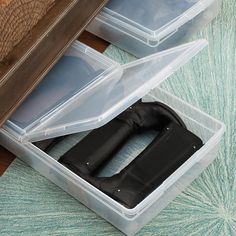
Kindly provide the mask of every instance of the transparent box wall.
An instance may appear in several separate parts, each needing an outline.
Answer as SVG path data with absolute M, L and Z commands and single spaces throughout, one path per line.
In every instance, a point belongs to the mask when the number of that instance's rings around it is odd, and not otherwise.
M 134 209 L 128 209 L 118 203 L 76 175 L 51 157 L 39 149 L 31 143 L 22 144 L 18 141 L 10 134 L 4 130 L 0 130 L 0 141 L 2 145 L 19 157 L 33 168 L 77 199 L 82 203 L 112 224 L 127 235 L 133 235 L 138 231 L 163 209 L 191 183 L 216 157 L 219 144 L 225 128 L 222 123 L 196 109 L 190 105 L 175 97 L 161 89 L 157 88 L 151 95 L 147 95 L 144 99 L 146 101 L 161 101 L 173 108 L 181 117 L 186 123 L 189 130 L 196 134 L 204 141 L 205 145 L 177 170 L 161 185 Z

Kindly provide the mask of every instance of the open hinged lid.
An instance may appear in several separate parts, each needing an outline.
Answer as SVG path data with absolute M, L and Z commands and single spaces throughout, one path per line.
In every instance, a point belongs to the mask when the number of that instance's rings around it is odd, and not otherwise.
M 186 63 L 207 45 L 207 40 L 199 40 L 173 48 L 124 65 L 114 66 L 108 70 L 102 70 L 97 66 L 95 79 L 89 79 L 87 84 L 82 82 L 82 87 L 73 92 L 73 96 L 67 96 L 65 101 L 59 105 L 56 102 L 56 107 L 52 109 L 45 115 L 35 124 L 31 121 L 24 127 L 19 121 L 20 118 L 31 117 L 38 107 L 40 111 L 40 106 L 30 102 L 33 98 L 32 95 L 28 98 L 29 102 L 23 110 L 23 114 L 17 114 L 19 109 L 16 112 L 7 123 L 4 128 L 10 132 L 22 142 L 30 141 L 32 142 L 93 129 L 100 127 L 110 121 L 149 92 L 151 90 L 156 87 L 169 76 L 174 73 L 177 69 Z M 57 92 L 62 93 L 63 89 L 67 89 L 64 82 L 64 84 L 60 82 L 59 87 L 57 84 Z M 56 98 L 49 93 L 49 97 L 44 99 L 49 103 Z M 81 72 L 81 68 L 78 73 L 73 72 L 74 77 L 77 78 Z M 42 89 L 39 94 L 46 96 L 47 92 Z M 68 77 L 63 79 L 70 80 L 68 74 L 64 73 Z M 100 54 L 101 59 L 106 57 Z M 62 65 L 60 65 L 59 69 L 63 69 Z M 49 83 L 46 88 L 50 88 Z M 55 80 L 53 86 L 55 88 Z
M 98 15 L 96 19 L 121 31 L 151 46 L 156 46 L 176 32 L 179 28 L 191 20 L 206 9 L 217 0 L 158 0 L 160 1 L 152 0 L 128 0 L 130 1 L 122 0 L 110 0 L 109 2 Z

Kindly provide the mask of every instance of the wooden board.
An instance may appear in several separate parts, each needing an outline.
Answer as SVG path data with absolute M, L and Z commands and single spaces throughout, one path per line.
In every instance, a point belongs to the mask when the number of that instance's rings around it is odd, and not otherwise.
M 39 0 L 35 1 L 21 0 L 1 0 L 0 3 L 0 61 L 4 59 L 8 54 L 22 39 L 38 22 L 48 11 L 54 4 L 55 0 Z
M 11 153 L 7 151 L 7 150 L 0 146 L 0 176 L 2 176 L 6 170 L 14 160 L 15 158 L 15 156 Z

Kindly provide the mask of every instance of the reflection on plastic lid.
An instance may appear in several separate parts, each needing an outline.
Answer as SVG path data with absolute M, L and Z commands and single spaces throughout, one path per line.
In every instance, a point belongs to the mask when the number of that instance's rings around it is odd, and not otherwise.
M 184 12 L 194 5 L 198 0 L 191 1 L 187 0 L 144 0 L 128 0 L 130 1 L 124 0 L 112 0 L 107 4 L 107 8 L 136 23 L 151 30 L 157 30 L 166 24 L 178 17 Z
M 53 109 L 57 107 L 62 104 L 90 83 L 100 74 L 105 70 L 95 70 L 88 63 L 81 58 L 72 56 L 64 56 L 48 74 L 44 79 L 28 98 L 24 102 L 17 110 L 12 116 L 10 120 L 23 129 L 38 119 L 49 113 Z

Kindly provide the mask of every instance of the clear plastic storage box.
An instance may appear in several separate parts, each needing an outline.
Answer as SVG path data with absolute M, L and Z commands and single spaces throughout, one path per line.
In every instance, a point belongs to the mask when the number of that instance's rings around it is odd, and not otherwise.
M 176 46 L 185 41 L 195 32 L 207 24 L 218 14 L 220 7 L 220 0 L 136 0 L 111 0 L 96 18 L 92 21 L 87 30 L 138 57 L 142 57 L 163 50 Z
M 159 87 L 160 83 L 199 52 L 208 43 L 204 40 L 199 40 L 138 60 L 122 66 L 110 60 L 103 55 L 80 43 L 75 43 L 66 55 L 78 60 L 76 64 L 73 60 L 62 59 L 59 63 L 60 67 L 55 67 L 30 97 L 23 104 L 0 131 L 0 143 L 36 170 L 77 199 L 82 203 L 112 224 L 127 235 L 133 235 L 138 231 L 164 208 L 210 164 L 216 156 L 218 147 L 225 128 L 223 124 L 169 93 Z M 100 191 L 62 165 L 51 156 L 37 147 L 33 142 L 93 129 L 104 125 L 141 98 L 146 101 L 160 101 L 172 107 L 182 118 L 190 131 L 199 136 L 204 141 L 204 146 L 170 176 L 152 193 L 133 209 L 128 209 Z M 81 79 L 81 73 L 75 73 L 79 67 L 78 63 L 82 63 L 86 70 Z M 64 80 L 73 81 L 73 89 L 67 86 L 59 76 L 63 75 Z M 34 104 L 38 100 L 43 101 L 35 112 Z M 54 75 L 58 76 L 59 84 L 53 79 Z M 26 117 L 28 122 L 23 122 Z M 73 71 L 73 74 L 67 73 Z

